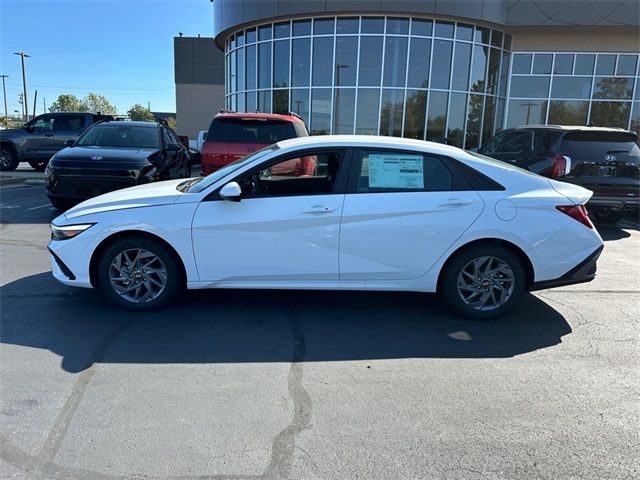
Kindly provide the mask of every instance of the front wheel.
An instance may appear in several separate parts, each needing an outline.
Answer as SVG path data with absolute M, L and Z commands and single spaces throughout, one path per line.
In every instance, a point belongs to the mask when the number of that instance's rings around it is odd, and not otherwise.
M 183 280 L 177 261 L 169 250 L 159 242 L 148 238 L 131 237 L 118 240 L 107 248 L 100 259 L 98 267 L 98 275 L 100 288 L 108 299 L 117 306 L 132 310 L 150 310 L 157 309 L 167 304 L 176 297 L 183 285 Z
M 464 316 L 476 319 L 493 319 L 508 313 L 517 304 L 525 289 L 525 272 L 520 260 L 514 253 L 503 247 L 491 245 L 480 245 L 462 251 L 451 260 L 443 273 L 440 290 L 445 300 L 452 309 Z

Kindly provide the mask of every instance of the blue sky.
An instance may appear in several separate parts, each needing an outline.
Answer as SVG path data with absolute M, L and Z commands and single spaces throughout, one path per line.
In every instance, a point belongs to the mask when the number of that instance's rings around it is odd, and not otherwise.
M 5 80 L 9 114 L 20 109 L 17 96 L 22 90 L 20 58 L 12 52 L 24 51 L 32 56 L 26 62 L 29 112 L 32 113 L 34 89 L 38 89 L 37 114 L 43 113 L 43 97 L 48 106 L 61 94 L 69 93 L 81 98 L 90 92 L 105 95 L 123 114 L 133 103 L 150 104 L 153 111 L 175 111 L 175 90 L 173 64 L 173 37 L 182 31 L 185 36 L 201 36 L 211 37 L 213 28 L 212 4 L 207 0 L 0 0 L 0 73 L 11 76 Z M 4 115 L 4 104 L 0 102 L 0 112 Z

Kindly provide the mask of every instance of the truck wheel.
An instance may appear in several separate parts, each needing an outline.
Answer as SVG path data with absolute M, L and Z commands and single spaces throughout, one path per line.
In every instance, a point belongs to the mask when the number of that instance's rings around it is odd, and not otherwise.
M 13 149 L 9 146 L 4 144 L 0 146 L 0 171 L 12 171 L 16 169 L 19 163 L 16 155 Z
M 48 160 L 40 160 L 36 161 L 30 161 L 28 162 L 31 167 L 37 171 L 44 171 L 48 163 Z

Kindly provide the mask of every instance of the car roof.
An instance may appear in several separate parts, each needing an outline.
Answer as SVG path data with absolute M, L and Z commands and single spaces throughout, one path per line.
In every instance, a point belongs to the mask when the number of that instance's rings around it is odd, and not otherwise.
M 151 121 L 140 121 L 118 120 L 108 120 L 110 121 L 105 121 L 95 125 L 116 125 L 137 126 L 155 128 L 159 127 L 160 125 L 159 123 Z
M 464 151 L 456 147 L 439 143 L 413 139 L 384 136 L 358 135 L 324 135 L 320 136 L 312 136 L 300 137 L 284 140 L 277 143 L 280 148 L 301 147 L 307 146 L 320 147 L 331 147 L 335 146 L 340 147 L 344 146 L 390 148 L 397 149 L 409 148 L 416 149 L 426 149 L 430 152 L 443 155 L 453 155 L 462 153 Z
M 255 119 L 262 119 L 283 121 L 292 122 L 304 122 L 300 118 L 295 115 L 287 114 L 272 114 L 256 112 L 256 113 L 227 112 L 226 112 L 220 112 L 214 118 L 232 118 Z
M 628 130 L 620 128 L 612 127 L 598 127 L 590 126 L 568 125 L 555 125 L 533 124 L 527 125 L 521 125 L 514 128 L 514 130 L 523 129 L 545 129 L 549 130 L 570 131 L 597 131 L 620 132 L 628 132 Z

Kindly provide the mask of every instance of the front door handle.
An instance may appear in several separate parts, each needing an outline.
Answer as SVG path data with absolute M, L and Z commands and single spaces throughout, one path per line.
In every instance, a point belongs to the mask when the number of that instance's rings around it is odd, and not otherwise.
M 438 205 L 438 206 L 443 207 L 450 207 L 450 208 L 467 206 L 472 204 L 474 202 L 472 201 L 457 199 L 449 199 L 449 200 L 445 202 Z
M 309 210 L 302 212 L 305 214 L 315 214 L 315 215 L 332 213 L 332 212 L 336 211 L 336 208 L 331 208 L 326 206 L 320 205 L 313 205 Z

